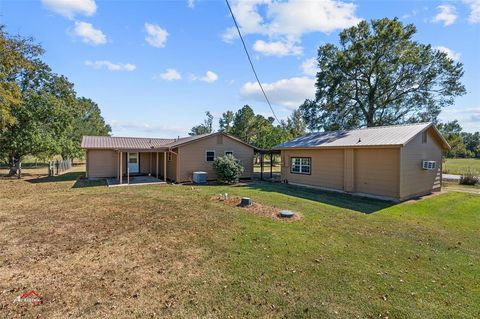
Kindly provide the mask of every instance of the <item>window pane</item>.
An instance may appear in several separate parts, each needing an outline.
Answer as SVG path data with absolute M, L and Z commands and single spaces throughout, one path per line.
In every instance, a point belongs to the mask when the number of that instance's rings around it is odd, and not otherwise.
M 214 161 L 215 153 L 216 152 L 211 151 L 207 151 L 206 154 L 206 160 L 209 161 Z
M 137 153 L 130 153 L 129 156 L 129 163 L 136 164 L 137 162 Z

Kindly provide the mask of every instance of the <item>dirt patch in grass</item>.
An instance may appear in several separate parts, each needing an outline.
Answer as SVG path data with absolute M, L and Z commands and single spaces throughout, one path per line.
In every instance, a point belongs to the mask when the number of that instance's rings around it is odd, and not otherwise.
M 249 212 L 251 212 L 257 215 L 283 221 L 289 222 L 293 222 L 303 220 L 304 216 L 298 212 L 294 212 L 294 216 L 289 218 L 284 217 L 280 217 L 279 213 L 281 209 L 273 206 L 261 204 L 254 201 L 250 206 L 240 206 L 241 197 L 235 196 L 231 196 L 226 199 L 222 195 L 217 195 L 212 198 L 212 200 L 234 207 L 241 208 Z

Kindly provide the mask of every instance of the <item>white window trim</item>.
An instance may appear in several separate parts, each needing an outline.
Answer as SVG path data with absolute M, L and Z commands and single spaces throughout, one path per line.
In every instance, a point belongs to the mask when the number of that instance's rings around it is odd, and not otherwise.
M 234 151 L 232 150 L 225 150 L 224 153 L 224 155 L 227 155 L 227 153 L 231 153 L 232 156 L 234 156 Z
M 206 150 L 205 153 L 205 162 L 211 162 L 213 161 L 208 161 L 207 158 L 207 153 L 209 152 L 213 152 L 214 156 L 214 161 L 216 158 L 216 151 L 214 150 Z
M 292 156 L 294 157 L 290 157 L 290 172 L 291 174 L 310 175 L 312 174 L 312 158 L 310 157 Z M 293 164 L 294 160 L 295 159 L 309 159 L 309 165 L 305 165 L 301 164 L 298 166 L 300 167 L 300 171 L 298 172 L 293 171 L 293 167 L 296 166 Z M 309 167 L 309 171 L 308 173 L 304 172 L 302 172 L 302 168 L 303 166 L 307 167 L 307 166 Z

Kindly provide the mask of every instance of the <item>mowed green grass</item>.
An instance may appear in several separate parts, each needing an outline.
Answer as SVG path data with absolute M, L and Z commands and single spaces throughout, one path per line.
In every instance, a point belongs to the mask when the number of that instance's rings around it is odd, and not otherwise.
M 108 317 L 248 318 L 258 317 L 319 318 L 479 318 L 480 309 L 480 195 L 451 192 L 397 205 L 389 203 L 277 184 L 255 183 L 239 186 L 141 186 L 108 188 L 97 183 L 75 183 L 73 173 L 56 180 L 51 178 L 28 181 L 0 180 L 0 245 L 4 248 L 0 255 L 0 300 L 0 313 L 5 317 L 41 315 L 48 318 L 81 317 L 91 318 Z M 232 195 L 249 196 L 256 202 L 303 213 L 304 219 L 297 222 L 285 222 L 261 216 L 211 200 L 212 196 L 226 192 Z M 11 303 L 18 294 L 33 289 L 49 299 L 37 307 L 21 306 Z
M 469 170 L 475 170 L 480 175 L 480 158 L 446 158 L 443 164 L 443 172 L 450 174 L 462 174 Z

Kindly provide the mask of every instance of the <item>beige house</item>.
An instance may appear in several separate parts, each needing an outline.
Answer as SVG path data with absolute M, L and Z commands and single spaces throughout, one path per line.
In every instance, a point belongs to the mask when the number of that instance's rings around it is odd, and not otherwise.
M 442 173 L 442 151 L 451 148 L 446 141 L 432 123 L 415 124 L 377 127 L 347 131 L 325 132 L 308 134 L 282 144 L 275 148 L 281 151 L 282 163 L 282 181 L 287 183 L 344 192 L 390 200 L 399 201 L 427 194 L 441 189 Z
M 254 147 L 234 137 L 219 132 L 210 134 L 173 139 L 96 136 L 84 136 L 81 145 L 86 151 L 86 170 L 87 178 L 117 178 L 120 184 L 129 183 L 131 176 L 148 175 L 165 181 L 182 182 L 187 182 L 192 180 L 193 171 L 206 171 L 210 180 L 216 178 L 212 165 L 214 158 L 230 154 L 240 160 L 245 169 L 242 178 L 251 178 L 253 170 Z

